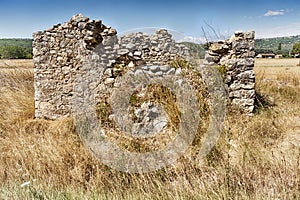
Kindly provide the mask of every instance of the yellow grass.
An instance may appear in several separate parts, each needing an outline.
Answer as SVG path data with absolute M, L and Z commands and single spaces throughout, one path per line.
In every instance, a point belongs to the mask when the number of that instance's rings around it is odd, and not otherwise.
M 300 70 L 300 66 L 297 65 L 300 63 L 300 59 L 298 58 L 292 58 L 290 59 L 256 59 L 255 62 L 255 71 L 260 74 L 264 73 L 267 75 L 266 78 L 276 78 L 277 76 L 284 75 L 282 76 L 289 75 L 287 76 L 292 75 L 299 76 Z
M 267 99 L 274 99 L 275 105 L 268 107 L 259 107 L 253 117 L 241 115 L 235 111 L 230 111 L 227 115 L 224 131 L 212 152 L 200 164 L 185 157 L 180 158 L 174 165 L 162 170 L 145 174 L 128 174 L 115 171 L 103 165 L 86 150 L 75 130 L 72 119 L 63 119 L 52 121 L 34 119 L 33 84 L 33 71 L 28 60 L 24 61 L 27 67 L 11 69 L 13 67 L 0 67 L 0 199 L 300 199 L 300 124 L 299 120 L 300 106 L 300 88 L 296 83 L 300 80 L 300 67 L 285 64 L 292 61 L 283 59 L 273 60 L 256 60 L 257 88 L 259 94 Z M 14 61 L 9 61 L 10 66 L 17 66 Z M 294 73 L 288 73 L 290 69 Z M 17 61 L 18 65 L 23 62 Z
M 298 58 L 293 58 L 271 59 L 266 59 L 258 58 L 260 59 L 255 59 L 255 63 L 256 67 L 293 67 L 297 66 L 298 63 L 299 65 L 300 59 Z
M 4 59 L 0 59 L 0 69 L 7 68 L 11 69 L 18 68 L 18 69 L 23 68 L 31 68 L 32 70 L 33 66 L 33 63 L 31 59 L 22 59 L 14 60 Z

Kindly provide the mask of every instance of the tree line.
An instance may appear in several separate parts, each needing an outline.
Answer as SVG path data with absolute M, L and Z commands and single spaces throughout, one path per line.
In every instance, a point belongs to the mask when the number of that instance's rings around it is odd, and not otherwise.
M 0 39 L 0 58 L 3 59 L 31 59 L 32 57 L 32 39 Z
M 294 43 L 292 51 L 292 54 L 296 55 L 294 54 L 300 54 L 300 42 L 295 42 L 297 43 Z
M 32 39 L 0 39 L 0 59 L 32 59 Z M 259 44 L 257 44 L 255 50 L 256 54 L 263 53 L 270 53 L 281 54 L 285 57 L 293 56 L 295 55 L 300 56 L 300 42 L 293 41 L 292 48 L 283 48 L 284 43 L 281 40 L 276 48 L 268 48 L 271 43 L 274 42 L 273 39 L 259 39 L 255 42 Z M 204 49 L 207 50 L 208 44 L 198 44 L 190 43 L 186 42 L 185 45 L 191 48 L 192 53 L 197 57 L 203 58 L 204 54 Z M 300 35 L 298 38 L 299 39 Z

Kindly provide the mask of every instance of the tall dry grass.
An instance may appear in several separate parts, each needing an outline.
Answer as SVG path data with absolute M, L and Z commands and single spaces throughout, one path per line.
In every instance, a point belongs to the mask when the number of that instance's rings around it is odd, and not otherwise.
M 33 70 L 23 70 L 0 70 L 0 186 L 0 199 L 300 199 L 300 161 L 299 154 L 300 142 L 299 119 L 300 103 L 298 99 L 300 92 L 298 86 L 281 85 L 277 80 L 267 81 L 267 74 L 258 74 L 257 83 L 257 89 L 261 96 L 275 98 L 275 105 L 257 108 L 256 114 L 251 117 L 241 115 L 233 110 L 228 113 L 224 130 L 216 146 L 203 162 L 197 163 L 188 157 L 182 157 L 172 166 L 155 172 L 143 174 L 129 174 L 115 171 L 103 165 L 87 151 L 75 130 L 72 119 L 63 119 L 52 121 L 34 119 L 33 84 Z M 284 78 L 293 85 L 294 79 Z

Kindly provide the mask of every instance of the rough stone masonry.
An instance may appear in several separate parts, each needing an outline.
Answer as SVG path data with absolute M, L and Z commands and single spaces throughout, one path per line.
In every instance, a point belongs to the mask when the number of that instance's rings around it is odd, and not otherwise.
M 232 104 L 241 109 L 245 113 L 250 114 L 254 111 L 255 97 L 255 83 L 254 62 L 255 50 L 254 52 L 255 41 L 254 39 L 255 35 L 254 31 L 250 31 L 246 32 L 237 31 L 230 39 L 224 41 L 220 41 L 212 44 L 206 56 L 206 64 L 216 64 L 223 69 L 224 77 L 227 88 Z
M 82 65 L 87 58 L 96 59 L 98 63 L 102 63 L 102 69 L 97 71 L 102 72 L 100 83 L 97 87 L 98 93 L 98 103 L 104 103 L 110 94 L 111 89 L 118 86 L 117 78 L 128 68 L 135 68 L 134 73 L 141 73 L 141 70 L 147 71 L 147 73 L 159 75 L 170 74 L 179 74 L 181 70 L 170 67 L 169 63 L 178 57 L 185 58 L 189 58 L 189 49 L 183 45 L 177 43 L 173 40 L 171 35 L 165 30 L 160 30 L 152 35 L 148 35 L 144 33 L 135 33 L 126 35 L 118 38 L 116 30 L 103 24 L 100 20 L 92 20 L 79 14 L 74 16 L 67 22 L 63 24 L 58 24 L 47 30 L 34 33 L 33 50 L 35 89 L 35 117 L 40 118 L 55 119 L 70 115 L 72 110 L 71 103 L 74 91 L 74 83 L 78 74 L 82 73 Z M 229 96 L 232 100 L 232 103 L 248 113 L 253 112 L 255 95 L 254 86 L 255 78 L 253 70 L 254 62 L 254 32 L 237 32 L 230 40 L 220 41 L 212 45 L 206 57 L 206 64 L 217 64 L 226 68 L 225 81 L 228 87 Z M 95 49 L 102 45 L 102 48 L 95 57 Z M 136 68 L 138 66 L 144 66 L 143 70 Z

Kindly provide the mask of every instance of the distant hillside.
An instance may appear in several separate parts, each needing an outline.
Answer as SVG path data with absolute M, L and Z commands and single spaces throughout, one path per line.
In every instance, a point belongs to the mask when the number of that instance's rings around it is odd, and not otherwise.
M 255 50 L 256 54 L 263 53 L 269 53 L 282 54 L 288 56 L 290 51 L 292 50 L 293 44 L 300 41 L 300 35 L 296 36 L 284 37 L 269 38 L 257 39 L 255 41 Z M 32 39 L 0 39 L 0 58 L 32 58 Z M 198 58 L 204 58 L 205 51 L 202 44 L 198 44 L 190 42 L 184 42 L 180 43 L 183 44 L 190 48 L 193 55 Z
M 297 42 L 300 42 L 300 35 L 297 36 L 283 37 L 270 38 L 258 39 L 255 40 L 255 50 L 257 54 L 260 53 L 269 53 L 284 54 L 287 56 L 292 49 L 293 48 L 293 44 Z
M 32 58 L 32 39 L 0 39 L 0 58 L 9 59 L 28 58 Z
M 205 55 L 205 49 L 203 48 L 203 44 L 198 44 L 190 42 L 181 42 L 181 44 L 183 44 L 190 49 L 191 54 L 197 58 L 199 58 L 203 59 Z
M 16 46 L 24 48 L 32 48 L 32 41 L 34 40 L 30 39 L 0 39 L 0 46 Z
M 289 54 L 293 47 L 293 43 L 300 42 L 300 35 L 297 36 L 283 37 L 270 38 L 256 39 L 255 42 L 255 50 L 256 54 L 263 53 L 270 53 L 281 54 L 288 58 Z M 185 45 L 191 49 L 192 54 L 200 58 L 204 58 L 204 44 L 197 44 L 190 42 L 183 42 L 181 43 Z

